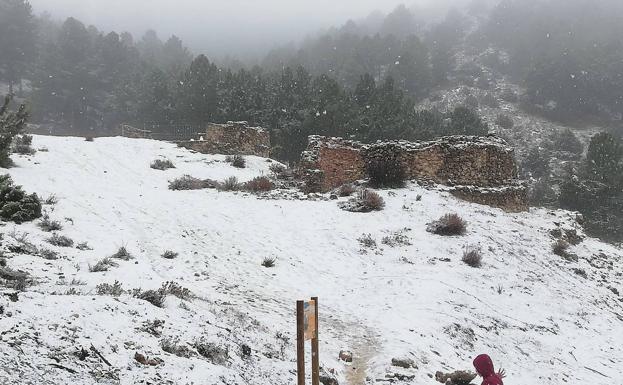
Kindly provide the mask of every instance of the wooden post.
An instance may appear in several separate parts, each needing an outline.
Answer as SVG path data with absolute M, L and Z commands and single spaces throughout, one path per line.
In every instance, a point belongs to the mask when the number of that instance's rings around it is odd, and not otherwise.
M 304 328 L 304 301 L 298 300 L 297 305 L 296 311 L 297 325 L 297 385 L 305 385 L 305 358 L 304 347 L 305 343 Z
M 315 321 L 316 331 L 314 336 L 311 341 L 312 357 L 312 385 L 319 385 L 319 344 L 318 331 L 319 327 L 318 320 L 318 297 L 313 297 L 311 298 L 314 302 L 315 310 Z

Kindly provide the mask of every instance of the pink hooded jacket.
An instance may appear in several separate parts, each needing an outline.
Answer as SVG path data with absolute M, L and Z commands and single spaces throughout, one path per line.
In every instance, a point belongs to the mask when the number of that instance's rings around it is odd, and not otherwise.
M 489 356 L 485 354 L 481 354 L 474 359 L 473 364 L 478 374 L 483 377 L 482 385 L 503 385 L 502 379 L 499 375 L 495 373 L 494 368 L 493 362 Z

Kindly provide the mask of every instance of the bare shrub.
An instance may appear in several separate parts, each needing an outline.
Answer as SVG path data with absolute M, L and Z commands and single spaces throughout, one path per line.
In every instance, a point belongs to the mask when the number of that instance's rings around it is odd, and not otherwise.
M 146 331 L 145 332 L 151 335 L 156 337 L 160 337 L 162 334 L 162 330 L 166 321 L 163 320 L 156 319 L 152 321 L 146 321 L 142 323 L 142 327 L 138 330 Z
M 235 176 L 231 176 L 231 177 L 226 178 L 223 182 L 219 184 L 219 190 L 222 191 L 236 191 L 240 190 L 241 186 L 238 180 Z
M 366 163 L 366 172 L 370 179 L 370 185 L 374 187 L 385 187 L 396 188 L 405 186 L 406 176 L 406 172 L 404 166 L 397 157 L 389 157 L 387 158 L 376 158 L 372 159 Z
M 51 237 L 46 240 L 51 244 L 58 247 L 73 247 L 74 243 L 74 241 L 66 236 L 55 234 L 54 233 Z
M 472 267 L 477 268 L 481 267 L 482 263 L 482 256 L 480 247 L 476 246 L 467 246 L 464 250 L 462 260 L 464 263 Z
M 168 169 L 175 168 L 175 167 L 172 161 L 168 159 L 156 159 L 150 164 L 150 168 L 158 170 L 163 170 L 161 171 Z
M 134 297 L 148 302 L 157 307 L 163 308 L 165 299 L 167 294 L 161 289 L 155 290 L 150 290 L 144 291 L 137 289 L 134 293 Z
M 362 234 L 362 235 L 358 240 L 358 241 L 362 247 L 369 248 L 375 248 L 377 247 L 377 243 L 375 239 L 373 238 L 372 238 L 371 234 Z
M 570 244 L 566 241 L 562 239 L 559 239 L 552 244 L 552 249 L 553 253 L 557 255 L 562 257 L 566 257 L 568 254 L 568 250 L 570 246 Z
M 184 358 L 190 358 L 196 354 L 191 350 L 190 350 L 188 346 L 184 344 L 180 344 L 179 341 L 170 338 L 166 338 L 161 341 L 160 345 L 163 351 Z
M 160 290 L 166 295 L 172 295 L 180 299 L 185 300 L 189 300 L 194 298 L 194 294 L 188 289 L 184 287 L 173 281 L 168 281 L 162 285 Z
M 245 168 L 246 166 L 246 161 L 244 157 L 240 155 L 231 155 L 226 157 L 226 162 L 230 163 L 233 167 L 240 168 Z
M 92 272 L 104 272 L 109 270 L 110 268 L 119 266 L 118 265 L 118 264 L 111 259 L 113 258 L 107 257 L 106 257 L 97 262 L 94 266 L 89 264 L 89 271 Z
M 180 254 L 178 253 L 170 250 L 166 250 L 161 256 L 166 259 L 174 259 Z
M 377 193 L 368 189 L 364 189 L 359 191 L 356 196 L 350 199 L 346 202 L 339 202 L 338 206 L 344 210 L 354 212 L 364 212 L 379 211 L 383 209 L 385 205 L 383 198 Z
M 215 182 L 208 179 L 204 180 L 199 179 L 189 175 L 185 175 L 181 177 L 169 182 L 169 189 L 174 190 L 195 190 L 209 188 L 213 188 L 217 186 Z
M 115 281 L 113 284 L 103 283 L 96 286 L 96 291 L 98 295 L 108 295 L 117 297 L 121 295 L 125 292 L 122 287 L 121 283 L 119 281 Z
M 38 227 L 42 230 L 46 232 L 57 231 L 62 230 L 62 225 L 60 221 L 50 219 L 49 215 L 45 214 L 42 218 L 37 224 Z
M 120 246 L 122 247 L 119 247 L 118 251 L 111 256 L 111 258 L 119 259 L 127 261 L 133 258 L 133 257 L 130 253 L 125 246 Z
M 356 191 L 355 188 L 352 184 L 344 184 L 338 188 L 337 194 L 341 197 L 351 196 Z
M 263 267 L 270 268 L 275 266 L 276 264 L 276 259 L 271 257 L 267 257 L 265 258 L 264 258 L 261 264 Z
M 467 222 L 462 219 L 458 214 L 453 213 L 451 214 L 447 214 L 442 217 L 438 220 L 428 224 L 427 231 L 438 235 L 449 236 L 462 235 L 466 233 L 467 227 Z
M 246 190 L 253 192 L 264 192 L 272 190 L 273 186 L 272 182 L 267 177 L 261 176 L 255 178 L 250 181 L 248 181 L 245 185 Z
M 229 358 L 229 353 L 227 347 L 223 346 L 220 346 L 215 343 L 207 342 L 202 340 L 194 343 L 194 347 L 201 356 L 207 359 L 212 363 L 218 365 L 227 365 Z
M 40 249 L 39 251 L 39 255 L 43 258 L 47 260 L 57 260 L 58 258 L 58 253 L 52 250 L 46 249 Z
M 88 244 L 88 242 L 81 242 L 76 245 L 76 249 L 84 251 L 87 250 L 93 250 Z
M 286 167 L 281 164 L 277 163 L 274 163 L 269 166 L 269 170 L 274 174 L 277 176 L 284 174 L 286 171 Z
M 382 238 L 382 243 L 391 247 L 401 246 L 402 245 L 407 246 L 412 244 L 406 234 L 406 232 L 410 230 L 405 228 L 398 231 L 393 232 L 389 235 Z
M 56 195 L 52 194 L 51 194 L 44 200 L 44 204 L 49 205 L 53 205 L 57 204 L 59 200 L 58 199 Z

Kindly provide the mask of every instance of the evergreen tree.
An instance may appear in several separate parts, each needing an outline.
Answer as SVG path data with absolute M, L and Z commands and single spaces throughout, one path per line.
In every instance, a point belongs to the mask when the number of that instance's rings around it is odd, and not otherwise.
M 13 93 L 13 85 L 19 83 L 21 86 L 21 80 L 28 71 L 32 69 L 32 63 L 36 53 L 36 25 L 32 12 L 32 8 L 28 1 L 22 0 L 0 0 L 0 79 L 7 81 L 9 85 L 9 93 Z

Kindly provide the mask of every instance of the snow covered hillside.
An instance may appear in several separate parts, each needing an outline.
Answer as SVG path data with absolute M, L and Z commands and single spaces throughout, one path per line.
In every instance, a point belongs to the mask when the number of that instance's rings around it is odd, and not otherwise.
M 164 142 L 121 138 L 98 138 L 92 143 L 80 138 L 34 136 L 33 148 L 48 148 L 30 157 L 14 157 L 17 166 L 7 171 L 18 185 L 45 198 L 54 193 L 59 203 L 44 205 L 50 219 L 63 223 L 58 233 L 74 240 L 74 247 L 55 247 L 46 241 L 52 236 L 33 223 L 2 225 L 2 249 L 9 269 L 29 272 L 33 282 L 20 292 L 3 287 L 0 302 L 0 383 L 43 384 L 295 384 L 295 300 L 319 296 L 321 367 L 334 370 L 341 384 L 390 383 L 435 384 L 434 372 L 470 369 L 473 356 L 486 352 L 507 371 L 507 384 L 615 384 L 623 371 L 623 302 L 617 292 L 623 290 L 623 250 L 588 237 L 569 250 L 578 257 L 565 259 L 553 253 L 551 229 L 579 229 L 574 213 L 535 209 L 521 215 L 460 201 L 445 193 L 411 184 L 405 189 L 379 191 L 387 203 L 383 212 L 353 213 L 341 210 L 328 195 L 303 199 L 264 197 L 241 192 L 220 192 L 216 190 L 170 191 L 167 182 L 184 174 L 217 180 L 236 175 L 241 182 L 269 172 L 270 161 L 247 156 L 247 169 L 234 168 L 221 157 L 196 154 Z M 459 237 L 443 237 L 426 232 L 426 224 L 447 213 L 457 213 L 468 222 L 467 234 Z M 133 295 L 132 289 L 157 290 L 166 282 L 175 282 L 162 308 Z M 481 246 L 483 267 L 474 269 L 460 261 L 466 246 Z M 113 259 L 108 271 L 90 272 L 98 261 L 117 252 L 124 245 L 133 258 Z M 162 172 L 148 167 L 154 159 L 169 158 L 177 167 Z M 417 368 L 392 367 L 392 358 L 412 358 Z M 352 364 L 337 359 L 340 350 L 353 351 Z M 277 260 L 272 269 L 261 266 L 266 257 Z M 166 249 L 179 254 L 174 259 L 162 258 Z M 92 250 L 75 248 L 86 241 Z

